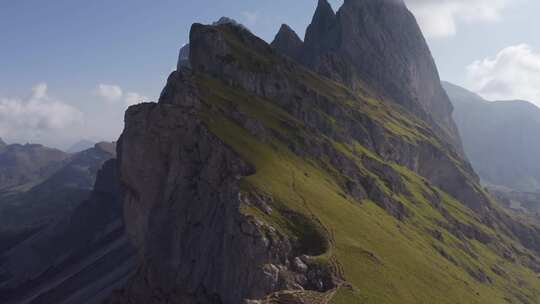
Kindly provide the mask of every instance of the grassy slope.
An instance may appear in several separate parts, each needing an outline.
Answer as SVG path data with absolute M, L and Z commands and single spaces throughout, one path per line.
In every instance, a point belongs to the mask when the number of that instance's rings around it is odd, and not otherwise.
M 323 242 L 309 236 L 314 229 L 323 231 L 329 245 L 319 246 L 325 250 L 317 259 L 332 266 L 352 287 L 341 287 L 333 298 L 332 303 L 416 304 L 421 303 L 536 303 L 540 297 L 540 278 L 528 268 L 521 266 L 519 255 L 513 263 L 499 255 L 501 250 L 512 246 L 527 255 L 526 250 L 515 241 L 482 224 L 479 218 L 469 209 L 406 168 L 393 163 L 387 164 L 400 174 L 411 195 L 393 194 L 378 175 L 362 165 L 362 158 L 370 158 L 374 161 L 384 163 L 375 153 L 357 143 L 336 142 L 309 129 L 274 103 L 227 86 L 217 80 L 199 75 L 197 79 L 204 104 L 202 118 L 212 131 L 255 167 L 257 173 L 242 180 L 243 191 L 260 193 L 273 198 L 273 212 L 269 215 L 252 206 L 244 206 L 242 211 L 247 215 L 261 219 L 292 238 Z M 339 84 L 319 77 L 302 69 L 291 76 L 354 113 L 367 115 L 385 128 L 385 136 L 395 136 L 412 143 L 427 143 L 442 149 L 437 139 L 430 136 L 425 124 L 406 114 L 392 104 L 350 92 Z M 357 164 L 359 173 L 377 178 L 377 184 L 387 193 L 406 206 L 412 215 L 401 222 L 371 201 L 357 201 L 346 194 L 342 184 L 348 178 L 331 166 L 327 159 L 300 158 L 288 148 L 291 142 L 302 144 L 301 138 L 307 137 L 329 143 Z M 228 37 L 242 69 L 263 72 L 276 58 L 268 58 L 244 48 L 232 38 Z M 261 122 L 271 135 L 264 139 L 256 138 L 227 116 L 231 109 L 236 109 Z M 496 240 L 486 245 L 465 237 L 458 238 L 444 227 L 450 227 L 449 218 L 463 225 L 471 226 Z M 297 213 L 310 220 L 299 224 L 285 214 Z M 435 196 L 441 199 L 445 213 L 431 203 L 429 198 Z M 486 274 L 492 282 L 480 283 L 479 274 Z M 327 116 L 328 125 L 337 125 L 332 117 Z M 321 111 L 314 106 L 313 111 Z
M 200 82 L 210 90 L 204 101 L 213 107 L 204 118 L 211 130 L 257 168 L 257 173 L 243 180 L 245 191 L 258 191 L 272 196 L 278 205 L 270 216 L 252 207 L 246 207 L 245 213 L 261 218 L 288 234 L 294 233 L 280 211 L 285 208 L 318 219 L 329 232 L 333 245 L 320 259 L 336 258 L 343 268 L 345 279 L 354 286 L 353 290 L 342 288 L 333 299 L 333 303 L 508 303 L 504 298 L 520 303 L 517 298 L 540 299 L 539 289 L 533 290 L 540 282 L 531 271 L 519 265 L 506 262 L 492 252 L 490 248 L 475 241 L 469 241 L 465 244 L 445 230 L 441 230 L 444 241 L 438 241 L 428 232 L 440 228 L 437 223 L 447 220 L 429 203 L 422 193 L 431 193 L 433 188 L 426 186 L 425 180 L 407 169 L 396 164 L 390 164 L 401 173 L 412 195 L 398 198 L 414 213 L 410 219 L 400 222 L 370 201 L 359 202 L 347 196 L 337 182 L 334 173 L 328 171 L 319 160 L 298 158 L 281 142 L 274 138 L 264 143 L 218 112 L 234 106 L 263 123 L 266 127 L 286 136 L 291 136 L 281 126 L 283 121 L 298 125 L 298 121 L 271 103 L 226 87 L 213 80 L 205 79 Z M 439 190 L 435 190 L 444 200 L 445 205 L 450 212 L 465 223 L 473 223 L 494 236 L 495 232 L 481 225 L 472 212 Z M 481 270 L 495 280 L 492 284 L 480 283 L 467 273 L 464 269 Z M 377 159 L 376 155 L 357 145 L 353 147 L 341 143 L 343 150 L 356 150 L 356 157 L 371 157 Z M 495 265 L 500 265 L 508 275 L 508 280 L 498 276 L 490 269 Z M 459 262 L 459 267 L 443 257 L 435 247 L 443 250 Z M 459 247 L 471 247 L 477 259 Z

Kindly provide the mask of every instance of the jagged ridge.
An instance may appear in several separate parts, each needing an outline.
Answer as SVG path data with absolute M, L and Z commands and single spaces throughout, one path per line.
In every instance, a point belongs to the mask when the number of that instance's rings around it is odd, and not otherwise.
M 227 25 L 213 26 L 193 25 L 190 37 L 191 70 L 181 69 L 170 76 L 159 103 L 134 106 L 126 114 L 126 128 L 121 138 L 119 152 L 122 184 L 126 192 L 125 203 L 128 231 L 140 250 L 140 264 L 138 274 L 127 288 L 114 299 L 115 303 L 164 303 L 241 303 L 244 299 L 261 300 L 267 295 L 279 297 L 282 290 L 295 290 L 305 297 L 316 297 L 334 303 L 351 303 L 362 300 L 368 303 L 456 303 L 505 303 L 505 298 L 524 304 L 540 296 L 534 271 L 538 269 L 538 230 L 515 222 L 497 209 L 479 185 L 471 167 L 419 118 L 395 104 L 368 94 L 361 95 L 336 82 L 321 77 L 278 54 L 264 42 L 243 29 Z

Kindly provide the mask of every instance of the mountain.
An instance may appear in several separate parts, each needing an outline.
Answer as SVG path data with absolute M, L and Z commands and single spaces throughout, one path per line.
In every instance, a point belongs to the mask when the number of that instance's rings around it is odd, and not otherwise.
M 3 254 L 0 260 L 0 301 L 7 304 L 54 303 L 58 304 L 77 303 L 100 303 L 108 297 L 114 289 L 122 287 L 135 268 L 135 251 L 125 236 L 122 216 L 122 207 L 119 196 L 116 160 L 108 160 L 98 172 L 94 189 L 88 199 L 84 200 L 70 213 L 58 221 L 18 244 Z
M 540 109 L 531 103 L 524 101 L 487 101 L 470 91 L 449 83 L 443 83 L 455 107 L 454 117 L 459 128 L 463 141 L 465 151 L 472 164 L 485 183 L 504 186 L 523 192 L 540 192 L 540 163 L 537 158 L 540 153 Z
M 403 106 L 430 125 L 440 138 L 452 145 L 457 152 L 462 153 L 461 143 L 457 129 L 452 118 L 452 106 L 445 92 L 441 86 L 436 66 L 426 42 L 414 17 L 409 11 L 402 0 L 346 0 L 336 14 L 326 0 L 319 0 L 313 20 L 307 29 L 303 45 L 291 42 L 292 48 L 281 48 L 279 40 L 294 41 L 293 35 L 289 29 L 279 32 L 273 44 L 279 50 L 323 75 L 347 85 L 354 90 L 361 92 L 366 89 L 366 85 L 386 100 L 391 100 Z
M 70 155 L 60 151 L 36 145 L 9 145 L 0 156 L 0 174 L 6 176 L 4 185 L 10 189 L 0 194 L 0 253 L 6 250 L 70 213 L 83 201 L 87 199 L 92 190 L 98 171 L 106 160 L 115 157 L 115 146 L 111 143 L 98 143 L 95 147 L 82 152 Z
M 7 145 L 2 139 L 1 137 L 0 139 L 0 150 L 4 149 Z
M 66 152 L 71 153 L 76 153 L 81 152 L 88 149 L 92 148 L 97 143 L 90 141 L 86 140 L 82 140 L 75 143 L 66 150 Z
M 28 189 L 45 179 L 61 168 L 69 157 L 69 155 L 59 150 L 45 147 L 41 145 L 31 144 L 22 145 L 18 144 L 7 145 L 3 144 L 3 148 L 0 151 L 0 192 L 14 191 Z
M 193 24 L 190 34 L 189 63 L 170 75 L 158 103 L 145 103 L 130 107 L 125 114 L 125 127 L 118 143 L 118 164 L 126 231 L 138 253 L 137 270 L 126 285 L 109 299 L 109 303 L 200 303 L 204 304 L 271 303 L 536 303 L 540 296 L 540 228 L 535 224 L 521 222 L 498 207 L 460 151 L 459 135 L 451 123 L 451 106 L 439 82 L 434 65 L 416 22 L 400 0 L 347 0 L 335 15 L 325 1 L 320 1 L 305 42 L 311 52 L 307 63 L 275 47 L 298 42 L 286 27 L 289 37 L 275 40 L 274 48 L 242 27 L 232 23 L 213 25 Z

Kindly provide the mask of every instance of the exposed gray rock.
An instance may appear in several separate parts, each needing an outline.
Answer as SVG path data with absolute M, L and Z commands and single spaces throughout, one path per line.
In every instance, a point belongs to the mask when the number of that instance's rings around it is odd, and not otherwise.
M 120 141 L 119 156 L 128 234 L 139 250 L 140 268 L 126 290 L 120 293 L 113 299 L 113 303 L 194 303 L 239 303 L 244 299 L 259 299 L 272 292 L 288 288 L 298 283 L 296 277 L 288 266 L 293 258 L 293 247 L 289 240 L 261 222 L 241 214 L 238 209 L 244 201 L 240 195 L 239 178 L 253 173 L 253 168 L 242 160 L 203 125 L 195 115 L 192 100 L 188 104 L 163 98 L 160 104 L 144 104 L 130 108 L 126 114 L 126 127 Z M 172 90 L 170 82 L 166 90 Z
M 249 29 L 242 24 L 231 18 L 227 17 L 222 17 L 217 21 L 212 23 L 212 25 L 216 26 L 217 25 L 223 25 L 228 24 L 239 28 L 244 30 L 249 31 Z
M 189 44 L 185 44 L 180 50 L 179 52 L 179 56 L 177 66 L 177 70 L 181 70 L 183 68 L 190 68 L 190 59 L 189 61 L 190 53 L 190 46 Z
M 283 24 L 271 45 L 282 53 L 290 57 L 291 58 L 296 59 L 302 56 L 303 42 L 295 32 L 287 25 Z
M 274 101 L 281 107 L 299 119 L 309 127 L 327 136 L 338 139 L 353 139 L 376 152 L 386 160 L 401 164 L 427 178 L 436 185 L 451 194 L 471 208 L 480 211 L 488 206 L 487 200 L 467 179 L 479 180 L 472 168 L 465 160 L 458 164 L 454 159 L 462 159 L 450 145 L 446 145 L 444 150 L 429 143 L 423 143 L 418 146 L 411 144 L 399 137 L 388 137 L 384 135 L 383 127 L 365 113 L 357 113 L 352 117 L 347 109 L 339 106 L 329 98 L 318 93 L 315 88 L 307 87 L 298 80 L 292 79 L 286 75 L 302 68 L 295 63 L 281 58 L 281 63 L 260 67 L 258 63 L 252 62 L 241 65 L 235 60 L 234 50 L 223 34 L 224 28 L 195 24 L 191 29 L 192 64 L 194 73 L 206 73 L 218 78 L 235 87 L 239 87 L 251 93 Z M 280 57 L 265 42 L 249 33 L 242 31 L 235 32 L 252 52 L 271 58 Z M 350 171 L 354 166 L 337 163 L 339 153 L 333 153 L 331 149 L 321 150 L 321 143 L 310 143 L 308 149 L 296 148 L 295 152 L 302 154 L 307 152 L 317 157 L 327 154 L 334 164 L 346 172 Z M 335 123 L 330 123 L 322 113 L 335 118 Z M 438 137 L 432 130 L 425 130 L 429 137 Z M 401 207 L 396 207 L 394 214 L 400 214 Z M 350 99 L 358 98 L 351 94 Z M 242 58 L 249 62 L 250 58 Z M 314 105 L 319 111 L 313 110 Z M 362 195 L 361 191 L 355 195 Z M 443 144 L 444 139 L 439 138 Z
M 346 0 L 336 15 L 327 0 L 319 0 L 317 9 L 311 23 L 306 32 L 303 49 L 295 59 L 314 69 L 323 75 L 363 91 L 366 84 L 380 94 L 400 104 L 429 124 L 441 138 L 452 145 L 458 153 L 463 155 L 460 138 L 452 117 L 453 108 L 441 86 L 438 73 L 430 51 L 415 18 L 408 10 L 402 0 Z

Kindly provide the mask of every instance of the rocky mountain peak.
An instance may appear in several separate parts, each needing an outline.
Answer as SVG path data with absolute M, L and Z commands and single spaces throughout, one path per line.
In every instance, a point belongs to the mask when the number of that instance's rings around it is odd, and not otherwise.
M 287 25 L 283 24 L 275 38 L 271 44 L 271 45 L 282 53 L 294 59 L 298 58 L 301 55 L 303 44 L 302 40 L 299 37 L 296 32 Z
M 327 0 L 319 0 L 317 8 L 315 12 L 311 23 L 308 27 L 306 31 L 305 39 L 304 40 L 307 46 L 312 49 L 314 48 L 317 49 L 322 45 L 320 40 L 327 40 L 329 34 L 335 26 L 336 18 L 336 14 Z
M 190 46 L 189 44 L 185 44 L 180 48 L 178 61 L 177 66 L 177 70 L 179 70 L 183 67 L 191 68 L 190 67 L 190 60 L 189 62 L 190 54 Z
M 0 138 L 0 149 L 4 148 L 8 145 L 2 140 L 4 139 Z
M 408 9 L 402 0 L 347 0 L 335 14 L 327 1 L 320 0 L 312 21 L 307 30 L 301 58 L 296 59 L 323 75 L 343 83 L 356 90 L 361 90 L 364 85 L 403 106 L 433 127 L 441 138 L 463 155 L 460 139 L 452 117 L 453 108 L 440 83 L 439 75 L 432 55 L 413 14 Z
M 218 25 L 229 24 L 240 28 L 245 30 L 249 31 L 249 29 L 234 19 L 227 17 L 223 16 L 225 17 L 221 17 L 218 21 L 212 23 L 212 25 L 216 26 Z

